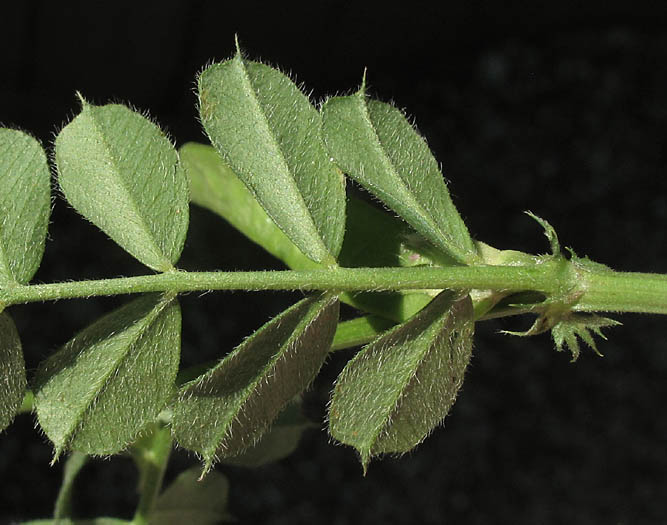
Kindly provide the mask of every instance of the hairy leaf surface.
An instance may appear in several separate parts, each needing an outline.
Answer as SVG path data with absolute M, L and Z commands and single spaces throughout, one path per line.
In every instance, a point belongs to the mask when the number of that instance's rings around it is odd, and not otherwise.
M 158 271 L 172 270 L 181 253 L 187 231 L 189 214 L 187 180 L 175 149 L 164 133 L 148 119 L 124 106 L 116 104 L 95 107 L 82 100 L 83 106 L 81 113 L 59 133 L 55 145 L 55 155 L 59 176 L 59 183 L 69 203 L 80 213 L 146 266 Z
M 191 200 L 196 204 L 212 211 L 226 220 L 235 228 L 294 270 L 320 268 L 319 264 L 308 258 L 272 220 L 250 191 L 234 172 L 222 159 L 215 149 L 210 146 L 194 143 L 187 143 L 181 147 L 179 153 L 190 182 Z
M 215 471 L 200 480 L 200 470 L 195 467 L 180 473 L 168 488 L 159 496 L 154 509 L 150 516 L 149 525 L 183 525 L 187 524 L 200 525 L 216 525 L 231 518 L 228 512 L 229 483 L 226 477 Z
M 340 168 L 381 200 L 435 246 L 462 264 L 473 262 L 477 256 L 473 242 L 464 223 L 453 204 L 438 165 L 426 143 L 400 111 L 388 104 L 369 99 L 360 91 L 356 95 L 330 98 L 322 107 L 323 123 L 323 137 L 330 153 Z
M 339 303 L 336 297 L 327 294 L 304 299 L 267 323 L 240 345 L 214 368 L 199 378 L 183 386 L 173 410 L 172 428 L 179 444 L 200 454 L 205 460 L 207 471 L 218 458 L 237 455 L 255 443 L 289 401 L 304 390 L 316 376 L 329 351 L 338 320 Z
M 173 394 L 180 353 L 180 309 L 176 300 L 170 296 L 146 295 L 135 300 L 96 321 L 73 338 L 61 349 L 42 363 L 37 371 L 35 405 L 40 426 L 55 445 L 56 457 L 67 449 L 98 455 L 112 454 L 123 450 L 147 424 L 154 420 Z
M 4 430 L 13 420 L 21 405 L 26 389 L 26 373 L 22 349 L 18 333 L 12 320 L 7 313 L 0 313 L 0 432 Z
M 406 226 L 400 221 L 386 213 L 358 199 L 350 199 L 348 206 L 348 218 L 346 235 L 339 258 L 342 267 L 406 267 L 431 263 L 406 244 L 408 233 Z M 423 308 L 433 297 L 428 290 L 373 293 L 365 292 L 343 294 L 343 300 L 367 312 L 382 316 L 397 322 L 403 321 Z
M 469 295 L 459 300 L 453 291 L 443 291 L 426 308 L 404 323 L 387 332 L 359 352 L 346 366 L 336 382 L 329 414 L 329 430 L 334 438 L 357 449 L 365 471 L 371 457 L 384 453 L 401 453 L 409 451 L 423 440 L 444 419 L 455 400 L 471 355 L 473 329 L 474 329 L 472 304 Z
M 314 269 L 323 267 L 304 255 L 296 246 L 276 225 L 233 171 L 212 147 L 194 143 L 189 143 L 180 148 L 180 155 L 189 177 L 192 201 L 218 214 L 250 239 L 294 270 Z M 347 202 L 347 219 L 345 235 L 339 259 L 341 265 L 351 267 L 410 266 L 429 263 L 405 244 L 409 236 L 408 227 L 399 220 L 352 196 Z M 418 311 L 432 299 L 432 295 L 423 291 L 376 293 L 343 293 L 340 300 L 363 310 L 397 321 L 403 321 Z
M 39 266 L 44 250 L 50 211 L 50 174 L 45 153 L 41 146 L 35 139 L 24 133 L 16 130 L 0 128 L 0 287 L 10 283 L 25 284 L 31 279 Z
M 293 402 L 288 405 L 279 415 L 271 427 L 260 439 L 257 443 L 247 449 L 240 455 L 222 459 L 223 464 L 252 468 L 256 468 L 282 459 L 293 453 L 297 448 L 304 430 L 316 426 L 302 414 L 300 402 Z
M 337 256 L 343 239 L 345 220 L 345 201 L 344 178 L 326 154 L 321 138 L 321 117 L 308 99 L 286 75 L 264 64 L 245 60 L 239 52 L 233 59 L 210 66 L 199 76 L 200 117 L 205 129 L 214 146 L 237 175 L 248 187 L 271 218 L 303 253 L 316 262 L 331 263 Z

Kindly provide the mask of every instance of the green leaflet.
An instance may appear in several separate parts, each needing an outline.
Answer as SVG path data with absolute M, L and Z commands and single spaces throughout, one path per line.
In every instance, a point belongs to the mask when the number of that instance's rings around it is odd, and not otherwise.
M 374 339 L 381 333 L 394 326 L 395 323 L 385 318 L 371 315 L 356 318 L 346 321 L 342 321 L 337 324 L 330 352 L 362 345 L 367 343 Z M 193 380 L 213 368 L 218 363 L 215 361 L 208 361 L 180 370 L 176 381 L 177 385 L 181 385 Z M 280 424 L 281 419 L 289 410 L 294 405 L 289 405 L 276 421 L 275 425 Z
M 304 255 L 296 246 L 275 224 L 246 187 L 212 147 L 189 142 L 180 148 L 180 156 L 189 178 L 192 201 L 218 214 L 245 235 L 291 268 L 297 270 L 322 268 Z M 428 263 L 405 243 L 410 240 L 406 226 L 399 220 L 358 199 L 350 198 L 347 204 L 347 220 L 344 240 L 339 258 L 340 265 L 354 267 L 409 266 Z M 363 310 L 397 321 L 402 321 L 417 312 L 431 300 L 433 296 L 423 291 L 399 292 L 342 294 L 341 300 Z
M 282 459 L 293 453 L 297 448 L 304 430 L 316 426 L 302 414 L 300 401 L 290 403 L 279 415 L 269 430 L 254 445 L 247 449 L 240 455 L 223 459 L 222 464 L 252 468 L 256 468 Z
M 205 472 L 220 458 L 237 455 L 255 443 L 289 401 L 304 390 L 316 376 L 329 351 L 338 320 L 339 302 L 335 296 L 325 294 L 304 299 L 264 325 L 207 373 L 183 386 L 173 409 L 172 428 L 176 439 L 180 445 L 201 455 L 205 462 Z
M 376 196 L 399 215 L 419 233 L 441 251 L 464 265 L 478 260 L 475 248 L 467 229 L 452 202 L 442 175 L 434 158 L 426 143 L 399 110 L 385 103 L 367 99 L 362 88 L 360 92 L 351 96 L 330 98 L 322 107 L 323 135 L 327 147 L 331 155 L 342 170 Z
M 171 271 L 181 252 L 187 232 L 189 212 L 187 180 L 176 150 L 161 130 L 148 119 L 124 106 L 116 104 L 93 106 L 82 100 L 82 112 L 60 132 L 54 144 L 59 183 L 69 203 L 80 213 L 102 230 L 127 251 L 144 264 L 157 271 Z
M 21 406 L 26 388 L 26 374 L 24 360 L 19 336 L 13 321 L 7 313 L 0 313 L 0 432 L 9 426 Z
M 394 326 L 394 322 L 381 317 L 370 315 L 368 316 L 359 317 L 346 321 L 339 322 L 336 331 L 332 345 L 332 351 L 334 351 L 361 345 L 369 342 L 376 338 L 379 334 Z
M 32 277 L 39 266 L 43 254 L 50 210 L 50 174 L 45 153 L 40 144 L 35 139 L 24 133 L 16 130 L 0 128 L 0 287 L 8 283 L 26 284 Z
M 165 406 L 173 394 L 180 354 L 180 330 L 181 318 L 178 303 L 172 296 L 145 295 L 101 318 L 78 334 L 39 366 L 35 381 L 35 406 L 40 426 L 55 445 L 55 459 L 66 449 L 97 455 L 113 454 L 125 449 L 145 426 L 152 421 Z
M 199 77 L 200 116 L 204 127 L 213 145 L 238 176 L 248 187 L 271 218 L 305 255 L 317 262 L 332 264 L 337 256 L 343 239 L 345 220 L 345 199 L 344 178 L 326 154 L 321 138 L 321 117 L 308 99 L 286 75 L 261 63 L 244 60 L 239 51 L 233 59 L 210 66 Z
M 474 326 L 472 304 L 469 296 L 459 299 L 454 291 L 443 291 L 423 310 L 409 320 L 385 333 L 358 353 L 346 366 L 336 382 L 329 413 L 329 427 L 331 435 L 340 442 L 353 446 L 359 451 L 364 471 L 372 457 L 384 453 L 401 453 L 409 451 L 423 440 L 444 418 L 453 404 L 461 385 L 466 367 L 470 359 Z
M 226 477 L 215 471 L 210 473 L 204 479 L 200 479 L 200 470 L 195 467 L 182 472 L 159 497 L 149 519 L 149 525 L 215 525 L 227 521 L 234 521 L 228 512 L 229 483 Z
M 187 143 L 180 148 L 179 153 L 190 182 L 190 195 L 192 202 L 210 210 L 222 217 L 251 240 L 261 246 L 292 269 L 309 269 L 320 268 L 319 264 L 307 257 L 303 253 L 272 220 L 245 185 L 211 146 L 194 143 Z

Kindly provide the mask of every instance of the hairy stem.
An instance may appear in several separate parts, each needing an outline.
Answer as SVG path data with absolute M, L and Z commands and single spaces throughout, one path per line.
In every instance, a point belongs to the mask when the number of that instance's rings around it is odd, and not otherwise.
M 580 311 L 612 311 L 635 312 L 667 314 L 667 275 L 642 273 L 602 272 L 588 272 L 583 275 L 582 287 L 585 291 L 573 309 Z
M 553 297 L 563 298 L 578 311 L 603 311 L 636 312 L 667 314 L 667 275 L 615 272 L 584 267 L 563 259 L 555 259 L 530 266 L 497 266 L 485 265 L 446 267 L 378 268 L 336 268 L 302 271 L 218 272 L 195 272 L 175 271 L 152 275 L 111 279 L 18 286 L 0 289 L 0 307 L 29 302 L 74 298 L 150 292 L 178 292 L 221 290 L 293 290 L 374 291 L 431 289 L 490 290 L 507 292 L 534 291 Z
M 538 267 L 463 266 L 445 268 L 435 267 L 400 268 L 336 268 L 317 270 L 297 271 L 215 272 L 191 272 L 177 271 L 133 277 L 29 285 L 0 289 L 0 300 L 6 305 L 60 299 L 151 292 L 177 292 L 220 290 L 303 290 L 376 291 L 419 289 L 499 289 L 512 291 L 533 290 L 552 292 L 562 284 L 554 278 L 559 269 L 554 265 L 546 264 Z

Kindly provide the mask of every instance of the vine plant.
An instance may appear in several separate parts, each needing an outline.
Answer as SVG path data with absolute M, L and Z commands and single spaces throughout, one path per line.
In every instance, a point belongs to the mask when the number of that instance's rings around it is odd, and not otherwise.
M 285 74 L 264 64 L 245 59 L 238 47 L 234 58 L 208 66 L 198 78 L 199 114 L 212 146 L 188 143 L 177 151 L 157 125 L 123 104 L 91 105 L 80 94 L 81 112 L 57 134 L 52 157 L 58 186 L 69 204 L 153 272 L 135 277 L 29 285 L 43 254 L 51 204 L 49 160 L 38 142 L 22 131 L 3 128 L 0 138 L 0 431 L 9 425 L 17 413 L 33 411 L 54 448 L 54 461 L 67 454 L 64 480 L 52 519 L 32 523 L 71 523 L 71 484 L 88 457 L 130 452 L 140 471 L 140 500 L 132 523 L 214 523 L 225 519 L 225 481 L 212 467 L 219 461 L 256 464 L 283 456 L 293 449 L 303 424 L 297 402 L 332 350 L 363 345 L 336 380 L 327 416 L 331 437 L 357 449 L 364 472 L 373 456 L 409 452 L 442 422 L 454 402 L 470 359 L 475 322 L 490 318 L 530 313 L 537 317 L 527 336 L 551 330 L 557 350 L 568 347 L 574 360 L 580 355 L 579 339 L 597 351 L 592 335 L 617 323 L 598 312 L 667 313 L 667 276 L 619 272 L 562 249 L 551 225 L 534 215 L 550 242 L 551 254 L 538 256 L 493 247 L 472 239 L 451 199 L 437 163 L 427 145 L 400 110 L 367 96 L 364 83 L 353 95 L 331 97 L 317 108 Z M 199 290 L 302 290 L 304 298 L 267 323 L 217 363 L 194 370 L 179 370 L 181 316 L 178 293 Z M 7 309 L 19 303 L 117 294 L 140 294 L 135 299 L 91 324 L 40 364 L 28 385 L 19 336 Z M 249 272 L 183 272 L 176 267 L 188 229 L 189 200 L 212 210 L 285 263 L 289 270 Z M 203 460 L 203 471 L 186 471 L 162 492 L 162 479 L 173 444 L 195 453 Z M 399 218 L 346 194 L 346 175 L 368 191 Z M 359 318 L 339 323 L 340 301 L 358 308 Z M 93 523 L 128 523 L 120 519 L 98 518 Z

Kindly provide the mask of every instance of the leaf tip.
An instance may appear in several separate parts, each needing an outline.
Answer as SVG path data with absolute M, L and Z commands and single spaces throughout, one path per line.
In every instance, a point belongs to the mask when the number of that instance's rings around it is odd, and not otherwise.
M 236 58 L 242 58 L 242 53 L 239 41 L 238 34 L 239 33 L 235 33 L 234 37 L 236 53 Z
M 49 464 L 52 467 L 57 463 L 64 450 L 64 448 L 59 446 L 56 446 L 54 450 L 53 457 Z
M 84 108 L 89 105 L 88 101 L 85 99 L 81 92 L 77 90 L 75 93 L 75 95 L 81 104 L 82 108 Z
M 358 95 L 363 97 L 366 93 L 367 79 L 367 67 L 364 67 L 364 71 L 363 71 L 361 84 L 357 94 Z
M 362 469 L 362 473 L 364 477 L 367 475 L 369 465 L 372 458 L 371 450 L 369 447 L 368 449 L 362 448 L 357 448 L 357 450 Z
M 201 474 L 197 480 L 198 481 L 203 481 L 203 480 L 208 473 L 213 469 L 214 463 L 214 456 L 210 456 L 205 459 Z

